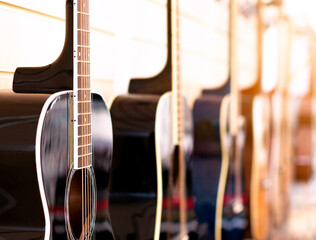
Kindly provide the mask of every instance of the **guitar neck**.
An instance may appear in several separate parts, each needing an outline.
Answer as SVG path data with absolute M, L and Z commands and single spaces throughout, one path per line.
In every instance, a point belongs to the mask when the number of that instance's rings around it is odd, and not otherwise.
M 263 54 L 263 24 L 261 11 L 262 9 L 262 1 L 260 0 L 258 0 L 257 5 L 257 73 L 259 92 L 263 91 L 262 90 L 262 72 Z
M 74 27 L 74 52 L 73 61 L 74 65 L 73 68 L 74 72 L 73 87 L 73 138 L 74 145 L 73 147 L 74 165 L 75 169 L 91 166 L 92 162 L 92 149 L 91 142 L 92 144 L 91 133 L 91 99 L 90 76 L 90 25 L 89 4 L 89 0 L 74 0 L 74 17 L 73 21 Z
M 184 133 L 183 118 L 184 114 L 183 109 L 183 101 L 181 93 L 180 58 L 180 44 L 179 40 L 180 36 L 179 20 L 180 16 L 179 11 L 179 0 L 171 0 L 171 4 L 172 38 L 171 51 L 172 49 L 172 90 L 173 128 L 173 141 L 176 147 L 178 145 L 178 159 L 179 167 L 178 165 L 179 177 L 179 195 L 180 201 L 179 205 L 180 231 L 180 239 L 185 239 L 187 236 L 187 231 L 186 226 L 187 222 L 186 209 L 187 200 L 186 195 L 186 165 L 183 146 L 182 147 L 183 131 Z
M 181 92 L 180 69 L 180 48 L 179 37 L 180 39 L 179 32 L 180 34 L 179 27 L 179 5 L 178 0 L 172 0 L 171 3 L 171 17 L 172 25 L 171 23 L 172 40 L 171 44 L 172 56 L 172 87 L 173 121 L 173 126 L 174 132 L 173 137 L 173 141 L 175 145 L 179 145 L 181 142 L 183 137 L 182 115 L 183 115 L 182 110 L 182 101 Z
M 237 45 L 238 40 L 237 29 L 237 20 L 238 8 L 236 0 L 230 0 L 230 27 L 229 50 L 229 72 L 231 87 L 231 91 L 230 114 L 230 131 L 231 135 L 236 136 L 238 129 L 238 120 L 237 122 L 239 111 L 239 102 L 238 75 L 237 68 L 238 70 L 237 61 L 238 57 L 237 52 L 238 54 Z

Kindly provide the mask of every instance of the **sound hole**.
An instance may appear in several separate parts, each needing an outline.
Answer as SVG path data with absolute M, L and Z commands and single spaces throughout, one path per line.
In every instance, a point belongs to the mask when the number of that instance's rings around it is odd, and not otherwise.
M 83 168 L 85 169 L 72 170 L 68 178 L 67 185 L 66 204 L 67 212 L 66 210 L 67 232 L 70 239 L 79 240 L 90 239 L 93 232 L 95 221 L 95 183 L 94 174 L 92 168 Z

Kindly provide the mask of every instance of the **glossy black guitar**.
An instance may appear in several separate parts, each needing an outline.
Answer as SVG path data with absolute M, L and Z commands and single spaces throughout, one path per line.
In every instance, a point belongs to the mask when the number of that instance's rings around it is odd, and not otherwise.
M 110 198 L 110 209 L 113 228 L 116 239 L 122 240 L 133 239 L 142 240 L 157 239 L 172 239 L 181 235 L 195 235 L 195 226 L 194 203 L 191 190 L 191 172 L 189 168 L 189 159 L 192 147 L 192 125 L 191 114 L 184 98 L 177 98 L 176 103 L 174 96 L 180 96 L 180 94 L 174 94 L 175 89 L 173 85 L 175 81 L 172 74 L 176 71 L 172 64 L 174 60 L 176 46 L 172 44 L 171 36 L 175 26 L 172 21 L 175 15 L 172 11 L 172 1 L 168 0 L 168 55 L 166 65 L 162 72 L 150 79 L 131 79 L 129 87 L 129 93 L 115 98 L 111 106 L 111 114 L 113 125 L 114 142 L 113 157 L 113 166 L 111 175 Z M 180 116 L 183 122 L 179 131 L 175 131 L 174 120 L 175 115 Z M 173 134 L 181 133 L 181 139 L 176 145 L 173 139 Z M 179 115 L 177 108 L 180 103 L 183 107 L 183 111 Z
M 55 62 L 45 67 L 33 68 L 17 68 L 15 75 L 13 88 L 16 93 L 5 91 L 0 91 L 0 133 L 2 137 L 0 141 L 0 239 L 114 239 L 109 219 L 108 206 L 108 188 L 111 166 L 112 144 L 112 132 L 110 115 L 106 105 L 101 96 L 90 92 L 89 53 L 89 28 L 88 19 L 80 14 L 89 12 L 89 0 L 77 1 L 66 0 L 66 39 L 63 52 Z M 55 93 L 53 95 L 33 93 Z
M 196 200 L 195 207 L 195 211 L 199 224 L 199 228 L 203 234 L 201 234 L 201 238 L 214 239 L 215 233 L 215 221 L 216 203 L 218 186 L 221 167 L 221 162 L 222 156 L 220 140 L 220 111 L 222 102 L 225 95 L 229 93 L 229 89 L 230 82 L 228 81 L 221 88 L 212 90 L 204 90 L 199 98 L 196 99 L 193 109 L 194 131 L 194 149 L 192 157 L 192 163 L 193 193 Z
M 214 239 L 218 240 L 225 239 L 243 239 L 247 225 L 244 189 L 243 154 L 245 135 L 245 122 L 243 117 L 234 109 L 238 108 L 238 86 L 236 86 L 236 74 L 234 70 L 233 55 L 233 43 L 234 29 L 232 24 L 234 16 L 230 7 L 230 37 L 229 41 L 230 55 L 229 80 L 222 86 L 217 89 L 209 90 L 204 90 L 199 98 L 195 102 L 193 110 L 194 122 L 194 151 L 192 159 L 193 173 L 193 190 L 196 201 L 195 211 L 199 224 L 199 239 Z

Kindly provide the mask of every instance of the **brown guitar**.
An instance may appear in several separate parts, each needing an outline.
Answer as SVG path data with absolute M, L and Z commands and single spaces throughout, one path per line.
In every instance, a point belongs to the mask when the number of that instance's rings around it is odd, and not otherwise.
M 271 203 L 272 219 L 274 227 L 278 227 L 285 221 L 289 206 L 289 194 L 292 178 L 292 165 L 291 158 L 292 154 L 291 135 L 289 117 L 289 108 L 287 88 L 288 80 L 287 72 L 289 64 L 289 49 L 290 45 L 289 32 L 289 23 L 280 16 L 280 20 L 278 24 L 279 36 L 283 36 L 279 40 L 279 55 L 280 57 L 278 81 L 275 91 L 271 95 L 272 118 L 271 116 L 272 125 L 270 171 L 272 184 L 271 187 Z
M 269 186 L 270 184 L 269 173 L 269 165 L 270 115 L 270 105 L 268 96 L 262 92 L 261 88 L 262 82 L 262 56 L 263 26 L 261 12 L 261 0 L 257 2 L 257 39 L 258 44 L 257 61 L 257 82 L 251 87 L 242 91 L 242 114 L 246 117 L 247 125 L 245 148 L 245 159 L 244 157 L 246 195 L 249 196 L 249 228 L 246 235 L 254 239 L 265 239 L 269 238 L 270 228 Z

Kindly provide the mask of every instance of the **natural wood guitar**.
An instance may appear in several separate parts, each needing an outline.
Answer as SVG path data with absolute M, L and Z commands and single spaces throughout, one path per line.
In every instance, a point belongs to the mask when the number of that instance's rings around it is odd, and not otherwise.
M 246 236 L 250 238 L 259 239 L 269 239 L 271 222 L 270 195 L 270 185 L 271 181 L 270 176 L 270 163 L 269 159 L 270 155 L 270 145 L 271 117 L 270 100 L 267 94 L 262 91 L 262 67 L 263 45 L 263 32 L 264 28 L 261 15 L 262 5 L 261 1 L 259 0 L 256 7 L 257 33 L 257 73 L 255 85 L 241 91 L 242 105 L 242 114 L 246 117 L 247 125 L 245 148 L 245 157 L 244 161 L 245 171 L 245 192 L 249 199 L 248 206 L 249 212 L 248 216 L 249 226 Z

